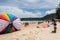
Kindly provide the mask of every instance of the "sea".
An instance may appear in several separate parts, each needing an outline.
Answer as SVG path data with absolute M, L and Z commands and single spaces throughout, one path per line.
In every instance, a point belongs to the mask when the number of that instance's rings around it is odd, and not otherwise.
M 42 21 L 21 21 L 22 24 L 26 23 L 33 24 L 39 22 L 44 22 Z

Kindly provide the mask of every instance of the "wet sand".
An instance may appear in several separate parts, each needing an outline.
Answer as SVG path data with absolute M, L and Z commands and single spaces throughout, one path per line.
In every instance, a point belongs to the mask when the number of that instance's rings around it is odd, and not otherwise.
M 52 29 L 53 31 L 53 26 L 47 27 L 45 28 L 41 26 L 45 24 L 43 23 L 44 24 L 39 24 L 39 27 L 37 29 L 38 24 L 36 23 L 34 24 L 30 24 L 26 27 L 23 26 L 20 31 L 15 32 L 11 33 L 5 34 L 0 35 L 0 40 L 60 40 L 60 23 L 56 23 L 58 24 L 57 27 L 57 33 L 51 33 Z

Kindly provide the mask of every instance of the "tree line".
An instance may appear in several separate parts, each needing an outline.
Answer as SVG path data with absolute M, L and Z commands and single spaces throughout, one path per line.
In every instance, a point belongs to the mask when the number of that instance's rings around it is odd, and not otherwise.
M 56 19 L 60 19 L 60 5 L 59 3 L 59 7 L 56 8 Z

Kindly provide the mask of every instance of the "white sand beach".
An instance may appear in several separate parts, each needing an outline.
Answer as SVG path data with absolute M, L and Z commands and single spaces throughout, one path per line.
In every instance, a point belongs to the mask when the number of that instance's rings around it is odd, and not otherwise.
M 53 31 L 53 26 L 48 27 L 46 28 L 42 28 L 40 25 L 42 24 L 38 25 L 41 27 L 37 28 L 36 25 L 37 27 L 37 23 L 35 24 L 30 24 L 26 27 L 22 27 L 21 30 L 16 32 L 5 34 L 0 35 L 0 40 L 60 40 L 60 23 L 57 22 L 58 26 L 57 24 L 57 33 L 51 33 L 52 29 Z

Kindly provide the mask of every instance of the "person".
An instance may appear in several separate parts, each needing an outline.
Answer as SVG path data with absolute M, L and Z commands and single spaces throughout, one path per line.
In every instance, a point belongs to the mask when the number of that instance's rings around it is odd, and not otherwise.
M 50 25 L 51 19 L 49 17 L 48 22 L 48 27 L 50 27 Z
M 55 19 L 56 18 L 52 19 L 52 23 L 54 26 L 54 31 L 53 29 L 52 33 L 56 33 L 57 27 L 56 28 L 57 24 Z
M 48 19 L 48 27 L 50 27 L 50 21 Z

